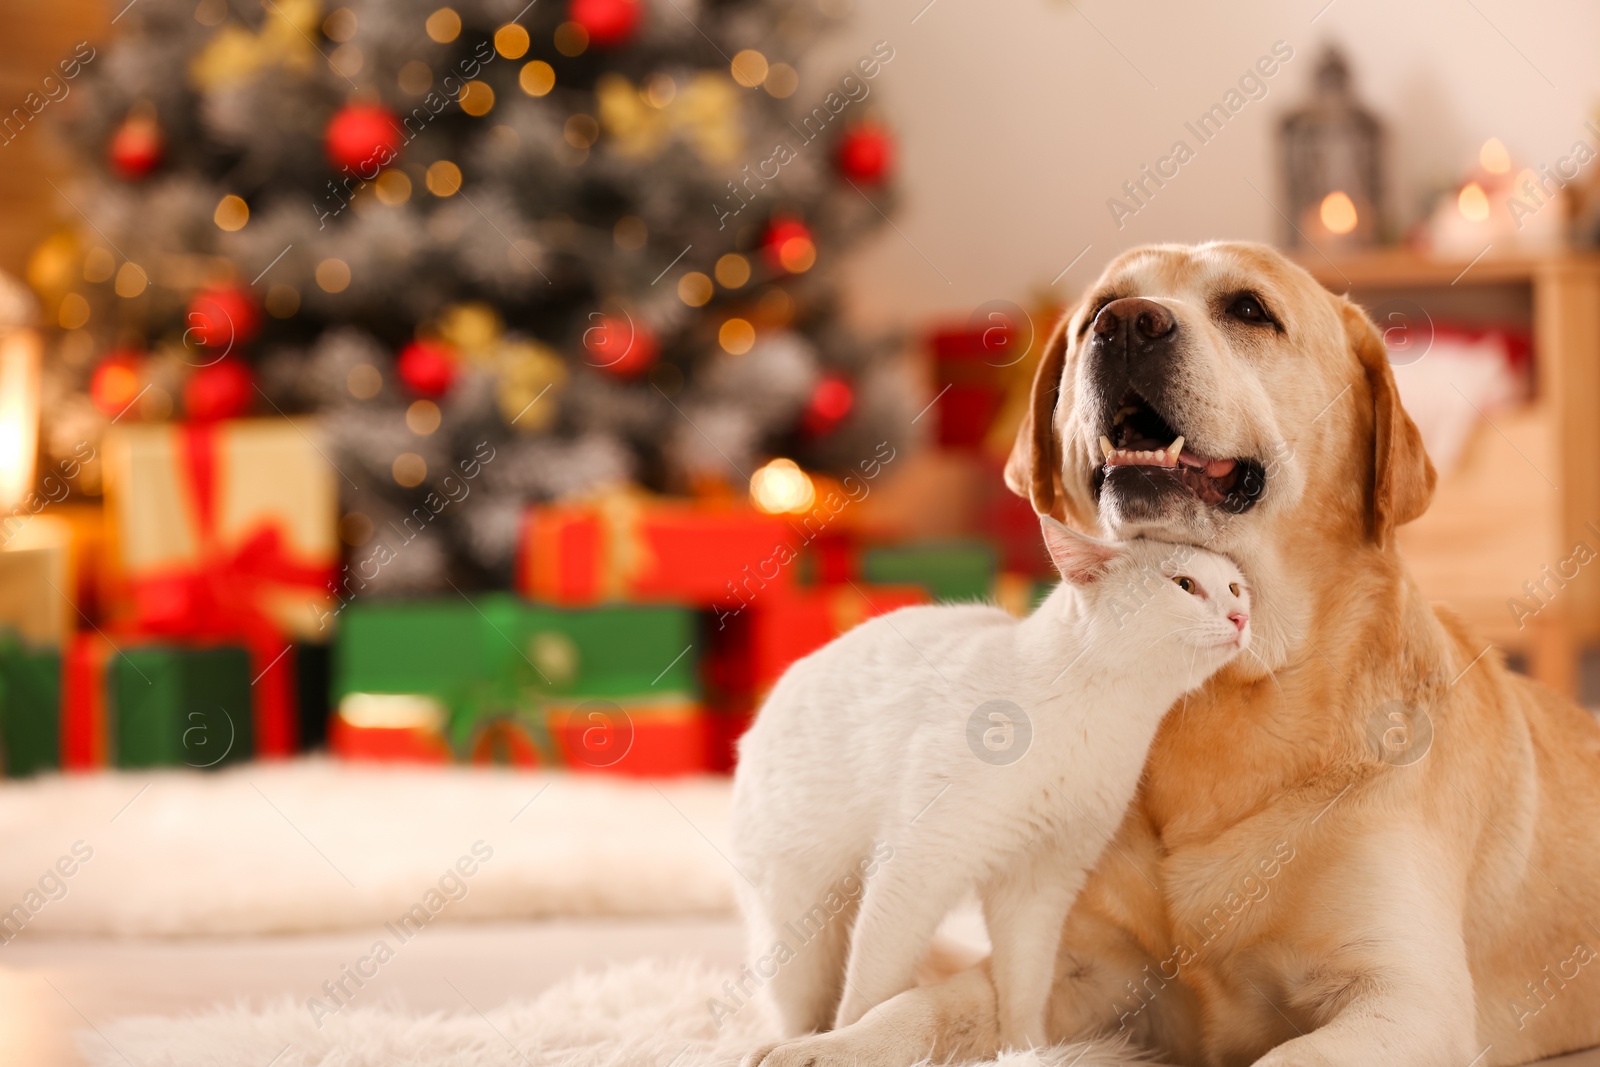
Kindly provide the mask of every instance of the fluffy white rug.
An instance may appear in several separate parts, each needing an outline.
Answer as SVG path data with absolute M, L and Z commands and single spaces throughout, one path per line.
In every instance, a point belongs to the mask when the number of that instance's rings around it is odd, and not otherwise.
M 707 1006 L 733 972 L 718 972 L 690 962 L 666 963 L 646 960 L 568 979 L 532 1001 L 512 1002 L 499 1007 L 467 1006 L 453 1014 L 414 1015 L 395 1007 L 353 1007 L 322 1019 L 320 1029 L 305 1005 L 283 1001 L 258 1010 L 243 1005 L 182 1018 L 133 1017 L 100 1028 L 105 1040 L 87 1032 L 80 1046 L 92 1067 L 211 1067 L 216 1064 L 269 1064 L 273 1067 L 395 1067 L 399 1065 L 574 1067 L 727 1067 L 769 1038 L 769 1023 L 755 1004 L 725 1020 L 719 1031 Z M 1149 1062 L 1114 1044 L 1096 1048 L 1068 1044 L 1043 1051 L 1002 1055 L 996 1067 L 1121 1067 Z
M 595 915 L 672 915 L 732 912 L 734 873 L 724 856 L 730 792 L 726 778 L 649 783 L 613 777 L 544 775 L 494 770 L 367 767 L 308 760 L 254 764 L 219 773 L 172 771 L 41 778 L 0 785 L 0 916 L 15 926 L 18 907 L 30 935 L 218 935 L 313 931 L 387 923 L 419 904 L 445 921 Z

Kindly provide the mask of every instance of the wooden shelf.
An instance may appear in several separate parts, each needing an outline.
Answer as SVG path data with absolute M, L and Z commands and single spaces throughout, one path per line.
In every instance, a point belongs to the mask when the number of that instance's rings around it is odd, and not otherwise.
M 1457 285 L 1531 284 L 1547 275 L 1577 273 L 1600 278 L 1600 253 L 1568 253 L 1540 256 L 1498 255 L 1491 250 L 1479 259 L 1437 259 L 1408 248 L 1385 248 L 1347 255 L 1323 257 L 1315 253 L 1295 252 L 1294 259 L 1329 289 L 1341 292 L 1351 288 L 1422 288 Z
M 1383 249 L 1341 256 L 1300 253 L 1296 259 L 1327 288 L 1363 300 L 1391 291 L 1468 290 L 1496 286 L 1520 289 L 1529 294 L 1537 392 L 1531 404 L 1494 415 L 1478 426 L 1458 466 L 1442 478 L 1429 512 L 1400 531 L 1399 543 L 1417 582 L 1430 598 L 1450 605 L 1487 639 L 1525 656 L 1535 674 L 1556 688 L 1571 692 L 1576 682 L 1576 651 L 1580 644 L 1600 640 L 1600 567 L 1587 568 L 1549 599 L 1549 606 L 1520 626 L 1509 602 L 1526 596 L 1524 582 L 1542 580 L 1544 568 L 1568 558 L 1579 541 L 1600 552 L 1600 547 L 1600 384 L 1600 253 L 1578 252 L 1538 256 L 1486 254 L 1477 260 L 1435 259 L 1409 249 Z

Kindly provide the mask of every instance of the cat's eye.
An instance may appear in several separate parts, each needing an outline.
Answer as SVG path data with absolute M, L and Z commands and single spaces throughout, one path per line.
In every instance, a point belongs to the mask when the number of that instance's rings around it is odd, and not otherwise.
M 1228 589 L 1231 594 L 1236 597 L 1240 595 L 1240 588 L 1238 582 L 1229 583 Z
M 1176 576 L 1173 580 L 1176 585 L 1185 592 L 1192 595 L 1197 593 L 1198 589 L 1197 583 L 1191 578 L 1187 576 Z

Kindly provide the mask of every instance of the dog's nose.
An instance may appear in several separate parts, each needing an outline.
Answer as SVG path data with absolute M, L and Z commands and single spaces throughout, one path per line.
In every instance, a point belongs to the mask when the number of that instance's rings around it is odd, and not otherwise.
M 1125 324 L 1130 324 L 1142 340 L 1157 340 L 1165 337 L 1175 329 L 1176 321 L 1171 312 L 1159 303 L 1145 298 L 1129 297 L 1111 301 L 1100 310 L 1093 321 L 1093 329 L 1096 335 L 1104 338 L 1116 332 Z
M 1228 618 L 1234 625 L 1237 632 L 1242 633 L 1248 624 L 1249 618 L 1248 614 L 1241 612 L 1229 613 Z

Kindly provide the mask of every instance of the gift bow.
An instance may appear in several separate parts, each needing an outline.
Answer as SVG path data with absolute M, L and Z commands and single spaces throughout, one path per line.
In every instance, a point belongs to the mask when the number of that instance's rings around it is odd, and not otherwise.
M 622 75 L 609 74 L 599 79 L 596 89 L 601 124 L 621 154 L 638 159 L 654 159 L 672 138 L 679 137 L 692 145 L 703 160 L 709 163 L 729 163 L 740 155 L 743 145 L 738 119 L 738 94 L 733 82 L 719 75 L 703 71 L 692 78 L 665 106 L 657 107 L 647 102 L 639 90 Z

